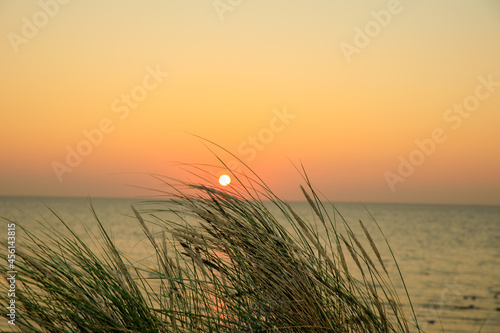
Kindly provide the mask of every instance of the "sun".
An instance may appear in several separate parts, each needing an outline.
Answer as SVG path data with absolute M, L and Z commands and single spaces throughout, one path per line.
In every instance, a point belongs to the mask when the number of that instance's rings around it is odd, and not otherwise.
M 228 175 L 224 174 L 225 175 L 220 176 L 219 181 L 219 183 L 223 186 L 228 186 L 231 181 L 230 177 Z

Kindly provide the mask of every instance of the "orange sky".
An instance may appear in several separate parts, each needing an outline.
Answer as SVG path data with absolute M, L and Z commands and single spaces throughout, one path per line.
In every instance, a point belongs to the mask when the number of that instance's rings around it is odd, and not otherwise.
M 175 177 L 186 176 L 169 162 L 218 163 L 193 134 L 208 138 L 229 149 L 262 176 L 275 191 L 289 199 L 299 198 L 299 176 L 290 162 L 303 163 L 316 186 L 332 201 L 361 201 L 485 204 L 500 204 L 500 4 L 494 0 L 466 1 L 314 1 L 255 1 L 219 0 L 196 3 L 173 1 L 40 1 L 9 1 L 0 3 L 0 122 L 0 195 L 137 196 L 145 193 L 126 185 L 157 186 L 149 178 L 131 173 L 157 173 Z

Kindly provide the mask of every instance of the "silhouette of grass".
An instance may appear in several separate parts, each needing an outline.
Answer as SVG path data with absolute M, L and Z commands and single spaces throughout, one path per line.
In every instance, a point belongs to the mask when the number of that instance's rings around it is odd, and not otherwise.
M 132 210 L 151 245 L 156 258 L 154 267 L 141 266 L 126 259 L 115 246 L 93 208 L 91 208 L 100 231 L 99 250 L 94 250 L 53 211 L 70 236 L 48 228 L 43 235 L 24 230 L 28 238 L 16 250 L 17 259 L 16 326 L 28 332 L 409 332 L 411 327 L 420 332 L 414 312 L 409 322 L 390 279 L 377 247 L 363 224 L 364 234 L 378 260 L 374 262 L 335 206 L 322 202 L 304 172 L 305 186 L 301 190 L 319 223 L 305 219 L 290 205 L 276 196 L 258 177 L 253 179 L 232 173 L 236 184 L 222 190 L 207 184 L 200 168 L 191 173 L 199 177 L 200 183 L 186 183 L 158 177 L 170 188 L 167 201 L 158 202 L 158 208 L 142 210 L 135 205 Z M 8 305 L 6 286 L 2 284 L 0 298 L 2 309 Z M 344 255 L 346 249 L 356 264 L 350 266 Z M 149 226 L 151 222 L 162 231 L 153 234 Z M 2 275 L 8 270 L 2 265 Z

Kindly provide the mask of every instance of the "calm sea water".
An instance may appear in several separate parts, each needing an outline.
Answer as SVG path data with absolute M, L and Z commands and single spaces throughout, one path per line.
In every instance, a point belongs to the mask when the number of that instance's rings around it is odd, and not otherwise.
M 441 324 L 446 332 L 480 332 L 487 333 L 500 332 L 500 206 L 409 205 L 399 204 L 366 204 L 367 208 L 380 225 L 394 252 L 403 275 L 419 320 L 427 332 L 442 332 Z M 85 238 L 86 232 L 83 225 L 87 225 L 92 233 L 98 234 L 87 198 L 32 198 L 0 197 L 0 216 L 14 218 L 32 231 L 41 229 L 35 219 L 45 224 L 49 223 L 62 228 L 47 206 L 53 209 L 78 233 Z M 92 199 L 93 205 L 100 219 L 106 227 L 119 248 L 138 263 L 148 260 L 151 252 L 143 233 L 137 222 L 132 216 L 130 205 L 142 201 L 127 199 Z M 389 250 L 382 250 L 384 241 L 365 209 L 359 204 L 341 203 L 336 206 L 344 218 L 359 232 L 358 218 L 364 221 L 381 251 L 383 258 L 392 273 L 396 272 L 395 264 L 391 263 Z M 315 219 L 305 203 L 293 203 L 294 207 L 306 218 Z M 1 220 L 0 235 L 5 236 L 8 222 Z M 404 294 L 402 283 L 393 281 L 402 298 Z M 2 331 L 6 328 L 6 320 L 4 315 L 0 324 Z

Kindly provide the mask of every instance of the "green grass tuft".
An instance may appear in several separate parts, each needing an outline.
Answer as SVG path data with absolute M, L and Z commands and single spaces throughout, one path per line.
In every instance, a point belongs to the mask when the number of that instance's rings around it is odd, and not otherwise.
M 156 258 L 154 267 L 147 267 L 130 261 L 116 248 L 96 213 L 92 210 L 100 231 L 99 250 L 91 248 L 54 212 L 70 236 L 54 230 L 38 236 L 26 229 L 27 238 L 16 252 L 18 277 L 16 294 L 17 324 L 25 332 L 401 332 L 420 331 L 414 312 L 408 320 L 376 245 L 363 224 L 363 231 L 373 253 L 369 254 L 333 205 L 322 202 L 304 172 L 306 186 L 301 189 L 315 217 L 314 221 L 307 220 L 272 192 L 258 177 L 256 181 L 233 173 L 237 183 L 223 191 L 202 181 L 198 184 L 164 181 L 170 187 L 169 200 L 160 202 L 157 209 L 142 210 L 134 206 L 132 210 L 149 242 Z M 1 308 L 6 308 L 8 300 L 5 284 L 1 284 L 0 297 Z M 161 232 L 152 232 L 152 226 L 161 228 Z M 2 265 L 2 275 L 8 270 Z

